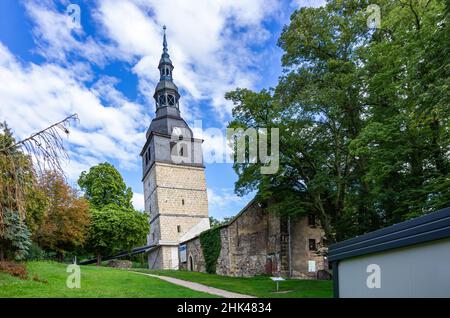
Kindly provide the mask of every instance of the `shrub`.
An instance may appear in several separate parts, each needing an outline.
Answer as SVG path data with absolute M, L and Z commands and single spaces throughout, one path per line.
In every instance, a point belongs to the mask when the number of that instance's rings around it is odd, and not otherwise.
M 28 251 L 28 256 L 27 254 L 26 260 L 30 261 L 37 260 L 44 260 L 46 257 L 47 256 L 45 251 L 39 246 L 35 243 L 33 242 L 30 247 Z
M 1 261 L 0 264 L 0 271 L 10 274 L 11 276 L 18 277 L 21 279 L 27 279 L 28 274 L 26 268 L 24 264 L 6 261 Z
M 220 254 L 221 249 L 221 245 L 220 228 L 213 228 L 208 230 L 201 233 L 200 236 L 200 241 L 205 261 L 206 272 L 214 274 L 216 273 L 216 268 L 217 260 Z

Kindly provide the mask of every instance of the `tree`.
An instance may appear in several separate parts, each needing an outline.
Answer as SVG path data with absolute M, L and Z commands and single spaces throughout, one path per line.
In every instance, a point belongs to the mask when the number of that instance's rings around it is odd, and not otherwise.
M 90 225 L 87 245 L 87 249 L 95 253 L 97 258 L 97 265 L 101 264 L 102 256 L 110 255 L 123 250 L 128 251 L 137 246 L 145 243 L 147 235 L 149 231 L 149 225 L 147 215 L 130 208 L 126 208 L 120 207 L 114 204 L 109 204 L 100 209 L 91 209 L 91 227 Z
M 448 89 L 449 83 L 450 58 L 448 53 L 450 42 L 448 35 L 450 31 L 449 20 L 449 7 L 442 1 L 401 1 L 395 4 L 386 0 L 383 4 L 383 27 L 386 31 L 375 31 L 371 44 L 361 52 L 366 62 L 366 71 L 364 80 L 367 84 L 366 99 L 368 120 L 359 137 L 352 142 L 351 149 L 354 155 L 367 155 L 370 159 L 364 178 L 373 181 L 374 203 L 380 216 L 389 224 L 395 223 L 448 206 L 450 199 L 450 163 L 448 153 L 450 145 L 450 136 L 447 131 L 450 124 L 450 102 Z
M 67 157 L 60 133 L 69 134 L 68 126 L 71 119 L 76 119 L 78 115 L 74 114 L 24 139 L 17 142 L 6 123 L 0 123 L 0 246 L 0 258 L 13 253 L 16 259 L 22 259 L 26 256 L 30 244 L 29 240 L 30 234 L 28 226 L 34 229 L 42 220 L 42 210 L 46 203 L 42 194 L 35 191 L 36 176 L 35 165 L 39 172 L 46 168 L 55 171 L 61 171 L 60 157 Z
M 213 228 L 221 226 L 228 223 L 232 218 L 233 217 L 225 217 L 221 220 L 217 219 L 212 216 L 209 217 L 210 223 L 210 227 Z
M 55 251 L 61 260 L 65 253 L 71 251 L 80 246 L 85 242 L 89 224 L 89 206 L 87 201 L 83 198 L 79 197 L 77 191 L 69 186 L 60 174 L 53 172 L 47 172 L 39 179 L 39 187 L 48 199 L 48 204 L 44 214 L 43 221 L 32 236 L 43 249 Z
M 6 254 L 12 254 L 12 258 L 19 260 L 23 260 L 26 256 L 31 245 L 30 235 L 31 234 L 24 220 L 25 219 L 21 219 L 18 212 L 9 209 L 5 209 L 3 214 L 3 218 L 2 222 L 3 224 L 4 230 L 0 239 L 0 261 L 4 261 Z
M 314 212 L 320 219 L 330 241 L 341 240 L 447 206 L 450 201 L 449 151 L 450 143 L 448 131 L 450 114 L 448 89 L 449 79 L 448 73 L 449 67 L 448 10 L 443 1 L 379 1 L 382 13 L 382 27 L 374 30 L 367 27 L 367 1 L 330 0 L 323 8 L 300 8 L 292 14 L 290 25 L 285 27 L 278 43 L 285 52 L 281 60 L 285 71 L 275 89 L 258 92 L 242 89 L 227 93 L 225 97 L 233 102 L 233 120 L 229 126 L 233 128 L 247 128 L 276 127 L 280 129 L 280 168 L 277 174 L 263 175 L 259 173 L 260 164 L 237 163 L 233 166 L 239 177 L 234 188 L 239 195 L 256 190 L 258 199 L 270 201 L 269 210 L 283 214 L 301 215 Z
M 0 152 L 0 261 L 9 256 L 19 260 L 25 257 L 31 244 L 30 237 L 30 232 L 27 226 L 26 221 L 25 209 L 26 203 L 25 196 L 33 186 L 34 176 L 34 172 L 30 156 L 25 155 L 18 147 L 12 147 L 16 142 L 9 127 L 4 123 L 0 123 L 0 149 L 9 148 L 8 154 Z
M 132 196 L 133 194 L 131 188 L 126 186 L 121 175 L 113 165 L 105 162 L 97 165 L 90 168 L 89 172 L 82 171 L 78 181 L 79 186 L 85 192 L 85 197 L 94 209 L 101 209 L 105 206 L 112 204 L 125 208 L 132 209 Z

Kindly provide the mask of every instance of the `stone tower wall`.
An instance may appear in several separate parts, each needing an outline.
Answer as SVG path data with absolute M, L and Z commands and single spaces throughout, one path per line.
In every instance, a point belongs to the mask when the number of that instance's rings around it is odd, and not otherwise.
M 207 195 L 204 168 L 155 162 L 148 173 L 144 181 L 144 191 L 146 198 L 146 208 L 150 213 L 151 228 L 148 238 L 148 244 L 160 244 L 161 248 L 149 253 L 149 266 L 155 268 L 173 269 L 178 262 L 178 254 L 172 245 L 178 243 L 180 239 L 190 235 L 194 236 L 209 228 Z

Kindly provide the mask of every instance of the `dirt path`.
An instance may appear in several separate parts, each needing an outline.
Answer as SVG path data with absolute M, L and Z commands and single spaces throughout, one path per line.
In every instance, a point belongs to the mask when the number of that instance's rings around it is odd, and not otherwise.
M 197 283 L 179 279 L 170 277 L 150 274 L 145 273 L 135 272 L 136 273 L 153 277 L 175 284 L 181 286 L 194 290 L 211 294 L 219 296 L 226 298 L 256 298 L 253 296 L 251 296 L 232 292 L 212 287 Z

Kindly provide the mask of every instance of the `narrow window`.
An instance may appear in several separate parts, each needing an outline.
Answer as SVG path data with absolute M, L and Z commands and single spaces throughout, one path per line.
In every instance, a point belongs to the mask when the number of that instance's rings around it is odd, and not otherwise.
M 173 95 L 168 95 L 167 98 L 169 107 L 170 106 L 174 106 L 175 104 L 175 99 Z
M 164 95 L 160 95 L 159 98 L 159 102 L 160 106 L 165 106 L 166 104 L 166 96 Z
M 180 155 L 180 156 L 185 157 L 187 157 L 187 151 L 186 146 L 185 144 L 181 144 Z
M 311 251 L 315 251 L 316 249 L 316 240 L 314 239 L 309 239 L 309 250 Z
M 181 226 L 179 225 L 177 225 L 177 232 L 180 233 L 181 231 Z
M 171 155 L 176 155 L 177 153 L 177 143 L 175 142 L 170 142 Z
M 309 214 L 308 217 L 308 225 L 310 226 L 314 226 L 316 225 L 316 221 L 315 216 L 314 214 Z
M 185 203 L 184 199 L 182 199 L 182 205 L 186 204 Z

